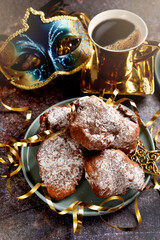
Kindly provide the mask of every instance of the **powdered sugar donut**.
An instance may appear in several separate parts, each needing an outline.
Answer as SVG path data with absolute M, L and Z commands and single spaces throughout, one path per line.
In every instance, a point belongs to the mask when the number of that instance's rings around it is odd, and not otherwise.
M 39 167 L 39 172 L 42 182 L 44 182 L 51 197 L 58 199 L 62 199 L 74 193 L 76 187 L 81 179 L 83 171 L 84 162 L 83 151 L 82 147 L 70 137 L 69 132 L 65 132 L 65 133 L 55 138 L 46 140 L 42 143 L 37 153 L 37 160 Z
M 89 150 L 103 150 L 106 148 L 120 149 L 126 153 L 130 153 L 135 151 L 137 144 L 139 136 L 139 126 L 136 115 L 131 111 L 123 107 L 122 105 L 114 106 L 109 105 L 99 98 L 95 96 L 87 97 L 78 98 L 75 102 L 76 112 L 73 113 L 71 117 L 70 129 L 71 137 L 79 143 Z
M 107 149 L 98 153 L 94 153 L 94 155 L 89 157 L 85 159 L 84 165 L 85 169 L 85 176 L 91 186 L 92 190 L 98 197 L 105 198 L 116 195 L 124 194 L 128 189 L 132 189 L 141 191 L 145 188 L 144 177 L 144 172 L 142 168 L 135 162 L 131 161 L 125 153 L 119 150 L 111 149 Z

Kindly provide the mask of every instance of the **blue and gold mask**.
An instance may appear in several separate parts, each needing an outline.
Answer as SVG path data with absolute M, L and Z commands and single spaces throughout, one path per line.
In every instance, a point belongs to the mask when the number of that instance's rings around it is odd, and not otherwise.
M 6 40 L 0 49 L 0 69 L 7 79 L 14 85 L 23 89 L 33 89 L 41 87 L 45 85 L 58 75 L 67 75 L 72 74 L 82 69 L 86 65 L 90 58 L 92 50 L 92 45 L 83 22 L 77 16 L 64 15 L 54 16 L 50 18 L 45 18 L 44 13 L 40 11 L 36 11 L 29 7 L 26 12 L 25 16 L 22 22 L 24 27 L 13 34 Z

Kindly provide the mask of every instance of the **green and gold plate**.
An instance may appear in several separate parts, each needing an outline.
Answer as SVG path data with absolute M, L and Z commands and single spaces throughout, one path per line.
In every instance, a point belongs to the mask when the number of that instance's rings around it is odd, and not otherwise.
M 82 201 L 90 204 L 99 205 L 105 200 L 97 197 L 91 190 L 91 188 L 83 174 L 83 177 L 78 187 L 77 188 L 75 193 L 66 198 L 62 200 L 53 200 L 54 206 L 57 210 L 61 211 L 67 208 L 71 204 L 76 201 Z M 21 153 L 21 157 L 23 164 L 22 170 L 25 178 L 32 189 L 35 184 L 41 181 L 39 174 L 39 168 L 36 159 L 36 154 L 39 146 L 34 146 L 30 147 L 23 147 Z M 154 150 L 154 144 L 150 132 L 146 128 L 141 126 L 140 129 L 140 138 L 145 146 L 149 150 Z M 39 120 L 40 116 L 38 116 L 33 122 L 28 129 L 25 135 L 25 138 L 28 138 L 38 133 L 40 125 Z M 125 194 L 123 195 L 124 201 L 124 206 L 130 204 L 140 193 L 134 190 L 130 190 Z M 106 214 L 106 212 L 99 212 L 93 211 L 87 208 L 85 208 L 84 212 L 84 216 L 97 216 L 100 214 Z M 47 202 L 44 195 L 42 189 L 37 189 L 36 193 L 39 198 L 45 202 Z M 56 104 L 54 106 L 61 106 L 73 102 L 76 98 L 72 99 L 69 99 Z M 105 205 L 107 207 L 115 207 L 120 204 L 118 200 L 117 201 L 113 201 Z M 145 177 L 145 184 L 147 185 L 151 176 L 147 175 Z M 42 114 L 52 108 L 53 106 L 49 108 L 45 110 Z

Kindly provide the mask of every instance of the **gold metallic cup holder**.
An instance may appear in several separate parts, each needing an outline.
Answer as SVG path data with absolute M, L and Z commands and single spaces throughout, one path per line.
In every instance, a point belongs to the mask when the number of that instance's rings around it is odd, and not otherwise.
M 154 93 L 154 54 L 158 51 L 160 47 L 160 43 L 155 41 L 149 42 L 145 41 L 148 34 L 148 30 L 146 24 L 140 17 L 133 13 L 123 10 L 110 10 L 101 13 L 95 16 L 91 21 L 88 28 L 88 32 L 93 44 L 92 56 L 90 60 L 87 64 L 82 70 L 81 79 L 81 90 L 86 93 L 95 94 L 112 94 L 115 89 L 119 89 L 119 94 L 128 95 L 148 95 Z M 110 50 L 103 47 L 97 44 L 92 37 L 92 33 L 94 29 L 98 24 L 107 19 L 116 18 L 117 15 L 119 19 L 120 18 L 125 19 L 133 22 L 140 29 L 141 33 L 141 42 L 135 47 L 129 49 L 123 50 Z

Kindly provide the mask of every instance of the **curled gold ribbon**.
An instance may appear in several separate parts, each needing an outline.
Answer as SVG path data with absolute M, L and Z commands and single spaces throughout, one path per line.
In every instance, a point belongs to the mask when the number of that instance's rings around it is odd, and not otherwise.
M 154 189 L 158 189 L 156 190 L 160 191 L 160 185 L 158 183 L 156 176 L 154 176 L 154 182 L 155 186 L 154 184 Z
M 41 134 L 37 134 L 33 136 L 26 139 L 21 139 L 20 142 L 16 142 L 14 143 L 14 147 L 22 147 L 33 146 L 30 144 L 35 144 L 46 140 L 49 139 L 54 138 L 62 134 L 67 131 L 68 128 L 65 128 L 65 129 L 59 132 L 55 133 L 54 134 L 52 130 L 43 131 L 45 132 Z
M 142 220 L 138 206 L 137 199 L 136 197 L 135 204 L 135 210 L 136 218 L 138 223 L 137 226 L 130 228 L 119 227 L 108 222 L 101 216 L 100 217 L 104 223 L 111 227 L 116 229 L 119 230 L 127 232 L 129 231 L 133 231 L 137 229 L 140 225 L 142 222 Z
M 20 171 L 22 167 L 22 163 L 21 159 L 19 155 L 18 146 L 14 146 L 13 148 L 13 144 L 17 142 L 16 141 L 14 138 L 10 138 L 7 142 L 6 144 L 0 144 L 0 147 L 6 147 L 7 151 L 7 156 L 10 163 L 8 163 L 4 160 L 1 157 L 0 162 L 2 163 L 9 166 L 18 166 L 16 170 L 14 170 L 11 174 L 10 172 L 10 177 L 15 175 Z M 8 110 L 10 111 L 14 111 L 19 112 L 28 110 L 27 111 L 27 113 L 24 125 L 22 129 L 22 130 L 21 134 L 25 132 L 27 129 L 27 127 L 31 118 L 31 113 L 32 113 L 28 106 L 17 108 L 11 107 L 7 105 L 3 102 L 1 98 L 2 90 L 1 88 L 0 90 L 0 101 L 3 106 Z M 1 175 L 1 177 L 7 177 L 7 175 Z M 18 165 L 17 163 L 18 161 Z
M 143 125 L 146 127 L 147 127 L 153 124 L 153 122 L 157 119 L 160 114 L 160 110 L 158 110 L 155 114 L 151 119 L 152 120 L 150 120 L 145 124 Z
M 16 166 L 18 165 L 18 166 L 11 174 L 10 172 L 10 177 L 15 175 L 21 170 L 22 166 L 22 162 L 18 152 L 12 147 L 10 145 L 6 144 L 0 144 L 0 147 L 5 147 L 9 148 L 9 152 L 10 151 L 8 155 L 10 162 L 11 163 L 7 163 L 5 160 L 6 163 L 4 164 L 10 166 L 14 167 L 12 166 Z M 5 177 L 6 179 L 7 175 L 1 175 L 1 177 Z M 10 156 L 12 155 L 16 158 L 15 159 L 14 161 L 13 158 Z M 2 158 L 0 162 L 3 163 L 4 163 L 4 161 Z M 18 161 L 18 164 L 17 163 Z
M 124 204 L 124 200 L 122 197 L 118 196 L 113 196 L 109 198 L 108 198 L 101 203 L 100 206 L 94 205 L 89 204 L 84 202 L 78 201 L 73 202 L 71 205 L 64 210 L 60 212 L 58 212 L 55 208 L 50 196 L 49 195 L 46 189 L 43 188 L 44 196 L 45 194 L 46 201 L 51 210 L 61 215 L 63 215 L 71 211 L 72 211 L 73 219 L 73 229 L 74 233 L 76 233 L 80 232 L 81 226 L 82 226 L 83 214 L 84 207 L 86 207 L 89 209 L 100 212 L 100 211 L 111 212 L 116 211 L 122 208 Z M 119 200 L 123 202 L 117 207 L 113 208 L 109 208 L 103 207 L 104 204 L 110 201 L 114 201 L 112 200 Z M 77 215 L 77 213 L 77 206 L 79 206 L 79 210 Z
M 61 215 L 64 215 L 70 212 L 71 211 L 72 211 L 73 221 L 73 229 L 74 233 L 79 232 L 81 228 L 83 215 L 83 206 L 81 206 L 82 201 L 76 201 L 74 202 L 64 210 L 59 212 L 59 211 L 56 210 L 49 194 L 48 193 L 47 189 L 45 188 L 43 188 L 43 192 L 47 203 L 48 205 L 52 211 Z M 77 219 L 77 208 L 78 204 L 80 206 L 79 211 L 79 215 Z
M 1 98 L 0 99 L 0 101 L 3 106 L 10 111 L 14 111 L 19 112 L 28 110 L 30 108 L 28 106 L 17 108 L 11 107 L 7 105 L 4 103 L 3 102 Z M 1 97 L 2 89 L 0 89 L 0 97 Z
M 27 110 L 26 118 L 24 124 L 24 125 L 19 136 L 20 139 L 22 135 L 23 134 L 26 132 L 28 126 L 31 119 L 32 114 L 32 110 L 28 109 Z
M 97 211 L 99 214 L 101 219 L 109 226 L 118 230 L 125 231 L 132 231 L 136 230 L 139 226 L 141 224 L 142 220 L 138 206 L 137 197 L 135 201 L 135 213 L 137 221 L 137 226 L 129 228 L 120 227 L 112 224 L 108 222 L 101 216 L 101 212 L 114 212 L 120 210 L 124 205 L 124 199 L 120 196 L 113 196 L 106 199 L 98 206 L 98 205 L 89 204 L 85 202 L 79 201 L 75 201 L 69 206 L 65 209 L 61 211 L 57 211 L 55 208 L 51 198 L 47 191 L 46 186 L 42 183 L 37 183 L 31 190 L 24 194 L 20 196 L 15 196 L 11 189 L 11 177 L 18 173 L 22 167 L 22 162 L 19 153 L 19 148 L 24 147 L 31 146 L 47 139 L 56 137 L 64 133 L 69 128 L 65 128 L 64 130 L 59 132 L 55 134 L 50 130 L 45 131 L 41 134 L 37 134 L 27 139 L 19 139 L 19 141 L 11 137 L 5 144 L 0 144 L 0 147 L 5 147 L 7 150 L 7 154 L 9 162 L 7 162 L 0 157 L 0 162 L 5 165 L 10 167 L 8 169 L 7 175 L 1 176 L 6 178 L 6 182 L 7 188 L 10 194 L 14 197 L 18 199 L 25 199 L 29 197 L 37 191 L 41 187 L 42 187 L 46 201 L 51 210 L 61 215 L 64 215 L 72 211 L 73 221 L 73 229 L 74 233 L 80 232 L 82 225 L 83 215 L 84 211 L 84 207 L 89 209 L 93 211 Z M 142 124 L 138 111 L 138 109 L 134 101 L 128 98 L 122 98 L 115 102 L 115 99 L 118 94 L 118 90 L 115 90 L 112 96 L 108 99 L 106 103 L 112 105 L 117 105 L 125 101 L 129 101 L 129 102 L 138 118 L 139 123 Z M 29 122 L 31 118 L 32 113 L 29 107 L 15 108 L 9 106 L 3 103 L 0 97 L 1 104 L 7 109 L 13 111 L 27 111 L 26 119 L 24 125 L 22 129 L 21 134 L 25 132 L 27 128 Z M 144 124 L 145 128 L 152 125 L 152 130 L 154 125 L 155 121 L 160 114 L 160 109 L 152 118 L 148 123 Z M 121 203 L 117 206 L 112 208 L 104 207 L 105 204 L 109 202 L 115 200 L 119 200 Z M 154 186 L 148 186 L 144 189 L 156 189 L 160 192 L 160 187 L 155 174 L 154 179 Z M 155 137 L 155 141 L 159 144 L 158 139 L 160 133 L 157 133 Z M 73 113 L 75 110 L 74 105 L 71 106 Z M 17 167 L 13 172 L 12 167 Z
M 116 89 L 112 92 L 114 93 L 108 98 L 109 99 L 105 102 L 110 105 L 114 105 L 114 101 L 117 96 L 119 92 L 119 91 L 120 90 Z
M 116 200 L 120 200 L 122 202 L 118 207 L 110 208 L 107 209 L 106 212 L 113 212 L 119 210 L 123 207 L 124 203 L 124 199 L 122 197 L 118 196 L 112 196 L 108 198 L 103 201 L 100 205 L 101 208 L 105 203 L 106 203 L 110 201 Z
M 1 158 L 0 157 L 0 162 L 5 165 L 10 166 L 10 163 L 7 162 Z
M 11 189 L 10 180 L 10 174 L 6 179 L 7 188 L 11 196 L 15 197 L 15 198 L 20 200 L 25 199 L 29 197 L 37 191 L 39 187 L 43 186 L 43 183 L 37 183 L 31 190 L 24 194 L 20 196 L 15 196 L 12 191 Z
M 28 106 L 24 107 L 17 108 L 11 107 L 3 103 L 1 99 L 0 100 L 1 104 L 7 109 L 11 111 L 14 111 L 19 112 L 28 110 L 30 108 Z
M 76 227 L 75 232 L 79 233 L 81 229 L 82 225 L 83 218 L 84 208 L 84 207 L 80 205 L 79 208 L 79 213 Z

